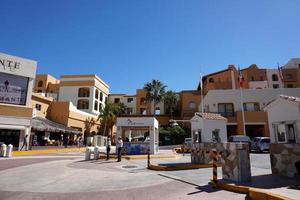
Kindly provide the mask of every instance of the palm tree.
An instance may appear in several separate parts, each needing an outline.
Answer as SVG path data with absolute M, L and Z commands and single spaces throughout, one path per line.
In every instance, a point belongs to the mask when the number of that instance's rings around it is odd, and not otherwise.
M 107 126 L 113 124 L 115 123 L 116 119 L 116 117 L 121 115 L 125 113 L 126 107 L 123 103 L 118 104 L 114 104 L 107 102 L 105 102 L 105 106 L 100 108 L 100 113 L 98 117 L 98 120 L 102 119 L 101 120 L 104 124 L 104 129 L 103 131 L 104 135 L 108 136 L 108 134 L 106 134 L 107 130 Z M 111 127 L 109 126 L 109 130 Z
M 146 93 L 146 101 L 152 103 L 153 103 L 154 107 L 154 116 L 156 115 L 155 110 L 156 112 L 156 105 L 162 101 L 165 91 L 166 86 L 160 81 L 159 80 L 155 80 L 153 79 L 152 81 L 145 84 L 143 89 Z
M 85 132 L 87 135 L 88 138 L 90 136 L 92 127 L 96 124 L 96 122 L 94 118 L 92 118 L 88 117 L 85 121 L 84 123 L 85 127 Z
M 168 110 L 171 116 L 172 119 L 173 115 L 173 111 L 174 113 L 176 106 L 177 108 L 177 105 L 179 98 L 178 94 L 174 91 L 170 90 L 166 92 L 163 99 L 167 110 Z
M 104 123 L 104 128 L 103 132 L 105 136 L 106 135 L 107 125 L 109 122 L 113 120 L 114 117 L 115 119 L 116 107 L 114 104 L 106 102 L 104 107 L 101 107 L 99 113 L 100 111 L 99 117 L 98 115 L 98 120 L 101 120 L 101 123 Z

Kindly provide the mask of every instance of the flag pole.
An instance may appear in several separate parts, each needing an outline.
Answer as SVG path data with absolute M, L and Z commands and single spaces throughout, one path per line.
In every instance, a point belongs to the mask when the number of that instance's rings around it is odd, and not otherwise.
M 243 130 L 243 134 L 246 135 L 245 122 L 244 112 L 243 99 L 243 93 L 242 89 L 243 90 L 242 86 L 243 80 L 242 80 L 243 78 L 242 73 L 238 65 L 239 73 L 239 81 L 240 85 L 239 83 L 240 89 L 240 94 L 241 104 L 242 114 Z

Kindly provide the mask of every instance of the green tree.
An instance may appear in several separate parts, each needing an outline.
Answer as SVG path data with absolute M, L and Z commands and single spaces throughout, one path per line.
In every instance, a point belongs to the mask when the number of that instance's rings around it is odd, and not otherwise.
M 154 109 L 153 115 L 155 116 L 156 115 L 155 110 L 156 112 L 156 105 L 163 100 L 163 97 L 165 93 L 165 88 L 168 87 L 161 82 L 161 81 L 152 79 L 152 81 L 145 84 L 143 88 L 146 93 L 146 101 L 152 103 L 153 103 Z
M 116 121 L 117 116 L 119 116 L 125 113 L 126 109 L 126 106 L 122 103 L 118 104 L 114 104 L 107 102 L 106 102 L 104 107 L 101 107 L 99 117 L 98 115 L 98 120 L 100 120 L 102 125 L 104 124 L 103 134 L 106 136 L 108 136 L 107 132 L 108 128 L 106 127 L 109 127 L 109 131 L 113 125 Z
M 91 136 L 91 130 L 92 128 L 96 123 L 95 119 L 93 118 L 88 117 L 85 121 L 84 123 L 85 127 L 85 132 L 87 137 Z
M 175 110 L 177 106 L 179 98 L 178 94 L 174 91 L 169 90 L 169 91 L 166 92 L 163 99 L 164 101 L 165 106 L 168 113 L 170 113 L 171 118 L 173 117 L 173 113 Z

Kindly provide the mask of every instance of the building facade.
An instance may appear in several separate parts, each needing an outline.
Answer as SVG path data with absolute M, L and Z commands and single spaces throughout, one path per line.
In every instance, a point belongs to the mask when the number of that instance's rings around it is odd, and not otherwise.
M 17 149 L 21 149 L 25 135 L 30 135 L 31 130 L 31 126 L 30 121 L 32 116 L 31 97 L 36 72 L 37 62 L 32 60 L 27 59 L 0 53 L 0 143 L 11 144 Z

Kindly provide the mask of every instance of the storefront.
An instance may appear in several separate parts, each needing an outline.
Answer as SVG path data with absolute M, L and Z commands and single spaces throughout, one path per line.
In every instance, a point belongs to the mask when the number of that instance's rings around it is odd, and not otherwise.
M 24 139 L 25 135 L 30 135 L 31 124 L 30 123 L 32 115 L 31 100 L 32 89 L 36 72 L 37 63 L 34 61 L 1 53 L 0 54 L 0 143 L 10 144 L 14 144 L 14 149 L 20 149 L 23 144 Z M 27 137 L 28 143 L 29 141 L 29 137 Z

